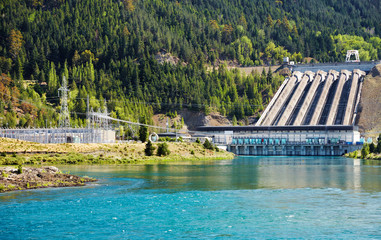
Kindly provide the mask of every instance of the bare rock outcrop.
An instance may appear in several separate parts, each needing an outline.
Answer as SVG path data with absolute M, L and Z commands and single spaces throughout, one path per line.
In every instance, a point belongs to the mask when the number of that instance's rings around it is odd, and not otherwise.
M 365 77 L 362 91 L 361 96 L 361 100 L 359 110 L 359 118 L 357 123 L 359 126 L 361 131 L 368 137 L 372 137 L 374 138 L 378 136 L 379 132 L 381 132 L 381 64 L 374 67 L 369 74 Z
M 0 168 L 0 192 L 4 192 L 8 191 L 30 189 L 41 188 L 54 187 L 83 186 L 87 182 L 92 182 L 97 180 L 87 177 L 81 177 L 65 173 L 63 173 L 57 168 L 53 166 L 47 166 L 39 168 L 31 167 L 22 167 L 21 169 L 12 167 L 6 167 Z

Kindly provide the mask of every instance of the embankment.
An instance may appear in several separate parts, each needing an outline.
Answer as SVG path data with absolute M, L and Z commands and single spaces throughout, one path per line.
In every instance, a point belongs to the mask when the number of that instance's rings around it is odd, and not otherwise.
M 358 121 L 358 126 L 360 127 L 360 131 L 367 137 L 371 137 L 375 139 L 381 132 L 381 64 L 374 67 L 369 74 L 365 77 L 364 82 L 363 88 L 361 94 L 361 98 L 360 107 L 359 111 L 360 113 Z

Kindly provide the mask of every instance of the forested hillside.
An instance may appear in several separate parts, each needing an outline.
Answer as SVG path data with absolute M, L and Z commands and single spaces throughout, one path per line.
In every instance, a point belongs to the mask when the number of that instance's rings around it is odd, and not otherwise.
M 242 118 L 258 114 L 282 82 L 282 77 L 275 74 L 257 73 L 242 77 L 239 71 L 228 71 L 221 64 L 217 70 L 207 70 L 225 60 L 234 61 L 243 66 L 271 64 L 279 63 L 285 55 L 300 63 L 307 56 L 323 62 L 344 60 L 346 49 L 359 49 L 361 60 L 381 59 L 381 5 L 379 1 L 363 0 L 299 0 L 276 1 L 252 0 L 231 1 L 225 0 L 201 1 L 135 0 L 1 0 L 0 5 L 1 22 L 0 29 L 0 70 L 2 74 L 0 85 L 0 125 L 5 126 L 34 126 L 55 125 L 58 118 L 59 104 L 57 93 L 63 75 L 68 76 L 71 91 L 69 105 L 73 126 L 83 125 L 86 111 L 86 96 L 90 95 L 90 105 L 95 109 L 102 108 L 105 98 L 112 116 L 135 121 L 142 117 L 149 119 L 154 112 L 172 112 L 184 108 L 197 111 L 217 111 L 230 117 Z M 165 54 L 177 59 L 177 63 L 160 63 L 156 59 Z

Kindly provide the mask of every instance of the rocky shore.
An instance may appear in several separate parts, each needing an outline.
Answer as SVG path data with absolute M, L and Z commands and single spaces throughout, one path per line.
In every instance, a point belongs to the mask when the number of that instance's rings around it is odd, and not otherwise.
M 0 167 L 0 192 L 12 191 L 17 190 L 31 189 L 53 187 L 83 186 L 87 182 L 93 182 L 97 180 L 92 178 L 86 177 L 79 177 L 71 174 L 63 173 L 57 168 L 52 166 L 40 167 L 39 168 L 33 167 Z

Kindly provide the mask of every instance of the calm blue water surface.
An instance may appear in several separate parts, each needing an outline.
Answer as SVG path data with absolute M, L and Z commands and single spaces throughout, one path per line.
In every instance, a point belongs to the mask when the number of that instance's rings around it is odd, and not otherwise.
M 381 166 L 343 158 L 283 157 L 240 157 L 233 160 L 223 161 L 120 166 L 59 166 L 63 170 L 74 174 L 91 176 L 99 179 L 98 183 L 76 188 L 62 188 L 31 190 L 0 194 L 0 239 L 191 239 L 290 239 L 381 239 Z

